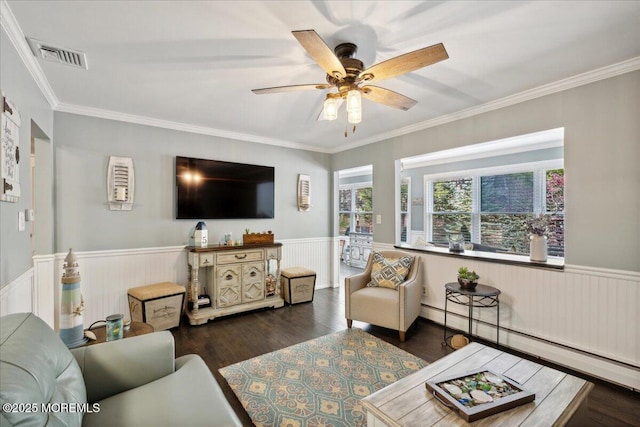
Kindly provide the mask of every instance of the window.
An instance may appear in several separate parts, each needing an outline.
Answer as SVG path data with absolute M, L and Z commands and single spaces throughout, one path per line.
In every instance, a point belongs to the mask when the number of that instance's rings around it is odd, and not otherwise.
M 348 232 L 352 231 L 364 233 L 373 233 L 373 217 L 372 194 L 373 189 L 371 184 L 354 184 L 340 186 L 339 191 L 339 234 L 344 235 Z
M 435 242 L 444 243 L 448 241 L 448 235 L 453 232 L 466 234 L 465 240 L 470 239 L 472 204 L 472 179 L 468 177 L 446 179 L 431 182 L 432 196 L 427 198 L 431 207 L 431 235 L 430 240 Z
M 401 229 L 400 231 L 401 239 L 400 239 L 402 243 L 408 243 L 408 230 L 410 226 L 410 186 L 411 182 L 410 178 L 402 178 L 400 186 L 400 218 L 401 220 L 400 225 Z
M 462 174 L 431 176 L 425 176 L 425 183 L 427 206 L 425 221 L 428 240 L 436 243 L 447 244 L 450 233 L 462 234 L 467 242 L 474 242 L 474 250 L 501 251 L 522 254 L 529 254 L 529 237 L 525 230 L 525 220 L 541 214 L 549 215 L 550 223 L 548 238 L 549 255 L 564 256 L 564 170 L 561 166 L 561 160 L 536 164 L 516 165 L 472 171 Z

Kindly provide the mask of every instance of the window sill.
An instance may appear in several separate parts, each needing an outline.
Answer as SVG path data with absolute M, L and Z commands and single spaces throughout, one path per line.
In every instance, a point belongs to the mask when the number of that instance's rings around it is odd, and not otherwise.
M 560 257 L 550 256 L 546 262 L 538 262 L 532 261 L 526 256 L 498 253 L 468 250 L 460 253 L 449 252 L 448 248 L 433 246 L 414 246 L 406 244 L 394 245 L 396 249 L 409 250 L 427 253 L 442 256 L 465 258 L 488 262 L 535 268 L 549 269 L 554 270 L 564 270 L 564 258 Z

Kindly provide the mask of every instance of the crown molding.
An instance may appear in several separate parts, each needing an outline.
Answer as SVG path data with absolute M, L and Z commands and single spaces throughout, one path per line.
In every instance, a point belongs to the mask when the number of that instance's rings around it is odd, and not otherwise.
M 0 25 L 5 31 L 8 37 L 33 79 L 52 109 L 58 107 L 59 101 L 40 66 L 33 54 L 27 42 L 24 34 L 6 0 L 0 0 Z
M 327 153 L 327 149 L 323 147 L 302 144 L 289 141 L 269 138 L 243 133 L 234 132 L 207 127 L 188 124 L 129 114 L 114 111 L 63 103 L 58 103 L 56 111 L 99 118 L 167 129 L 230 139 L 257 143 L 289 148 L 303 150 Z
M 404 127 L 353 143 L 346 147 L 341 147 L 331 151 L 331 154 L 348 150 L 381 141 L 390 139 L 474 116 L 545 96 L 613 77 L 640 69 L 640 56 L 625 61 L 607 66 L 535 88 L 485 103 L 480 105 Z

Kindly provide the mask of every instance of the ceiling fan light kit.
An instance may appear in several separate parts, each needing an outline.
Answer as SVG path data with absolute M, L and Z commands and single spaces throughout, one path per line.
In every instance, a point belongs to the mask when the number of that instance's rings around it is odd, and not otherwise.
M 327 84 L 307 84 L 257 89 L 252 90 L 256 94 L 260 94 L 317 89 L 322 90 L 336 88 L 337 92 L 328 92 L 325 98 L 323 119 L 336 121 L 341 103 L 337 100 L 346 100 L 347 120 L 350 124 L 359 124 L 362 119 L 362 97 L 375 102 L 405 111 L 414 106 L 417 101 L 396 92 L 377 86 L 359 86 L 364 82 L 378 81 L 408 73 L 446 59 L 448 55 L 442 43 L 427 47 L 392 58 L 365 69 L 363 63 L 355 57 L 357 46 L 352 43 L 341 43 L 332 51 L 314 30 L 292 31 L 292 33 L 303 47 L 326 73 Z
M 362 115 L 361 104 L 361 94 L 358 87 L 356 86 L 350 90 L 347 95 L 347 103 L 346 107 L 348 115 L 348 122 L 354 124 L 360 123 Z
M 337 119 L 338 111 L 338 105 L 337 100 L 340 96 L 336 94 L 328 93 L 324 102 L 324 120 L 333 120 Z
M 353 124 L 357 124 L 361 122 L 362 117 L 362 113 L 360 109 L 354 110 L 356 109 L 349 111 L 347 111 L 347 118 L 349 123 Z

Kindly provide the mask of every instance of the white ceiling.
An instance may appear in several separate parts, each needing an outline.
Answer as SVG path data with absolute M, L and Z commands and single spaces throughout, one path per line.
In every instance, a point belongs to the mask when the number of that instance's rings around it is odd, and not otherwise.
M 413 131 L 455 117 L 496 107 L 564 87 L 558 81 L 576 84 L 640 67 L 640 1 L 183 1 L 3 1 L 3 26 L 24 34 L 14 42 L 29 52 L 24 36 L 37 39 L 62 47 L 87 53 L 88 71 L 37 59 L 31 70 L 44 86 L 50 86 L 48 98 L 55 109 L 253 141 L 327 152 L 334 152 Z M 344 138 L 345 118 L 330 122 L 317 120 L 325 90 L 256 95 L 250 91 L 254 88 L 324 82 L 325 74 L 291 35 L 292 30 L 315 29 L 331 48 L 344 41 L 358 44 L 358 57 L 367 67 L 400 54 L 442 42 L 451 58 L 406 75 L 382 81 L 379 85 L 416 99 L 419 103 L 407 112 L 363 100 L 363 120 L 354 134 Z

